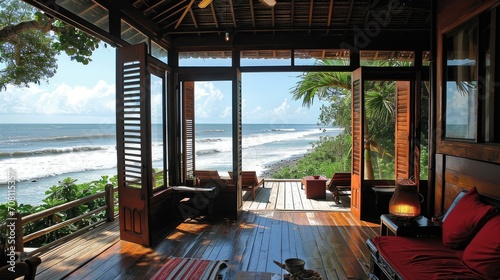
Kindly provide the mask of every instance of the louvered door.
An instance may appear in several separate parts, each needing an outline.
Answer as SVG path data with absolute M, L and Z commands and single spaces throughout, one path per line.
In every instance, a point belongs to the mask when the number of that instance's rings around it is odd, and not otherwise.
M 363 126 L 364 110 L 364 89 L 362 75 L 362 68 L 359 68 L 352 73 L 352 141 L 352 145 L 351 188 L 351 211 L 357 218 L 361 219 L 361 201 L 362 197 L 361 195 L 364 170 L 363 138 L 364 132 Z
M 119 202 L 120 238 L 124 240 L 148 246 L 152 245 L 149 227 L 149 201 L 151 197 L 152 187 L 151 142 L 151 123 L 149 115 L 150 109 L 150 87 L 147 63 L 146 44 L 128 46 L 117 48 L 116 97 L 117 104 L 116 111 L 118 180 Z

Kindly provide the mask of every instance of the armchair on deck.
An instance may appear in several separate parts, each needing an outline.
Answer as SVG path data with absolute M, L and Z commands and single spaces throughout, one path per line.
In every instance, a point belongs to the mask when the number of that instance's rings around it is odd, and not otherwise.
M 347 172 L 337 172 L 335 173 L 334 173 L 329 183 L 328 184 L 328 189 L 330 190 L 333 195 L 334 201 L 337 203 L 341 203 L 339 196 L 342 195 L 347 195 L 339 193 L 339 191 L 350 191 L 351 189 L 351 173 Z
M 262 178 L 258 178 L 256 172 L 254 171 L 241 171 L 240 176 L 242 188 L 244 190 L 251 191 L 252 199 L 253 200 L 255 200 L 256 196 L 256 192 L 260 185 L 262 185 L 262 187 L 266 187 L 264 185 L 264 179 Z M 232 180 L 233 177 L 233 173 L 232 171 L 228 171 L 229 174 Z

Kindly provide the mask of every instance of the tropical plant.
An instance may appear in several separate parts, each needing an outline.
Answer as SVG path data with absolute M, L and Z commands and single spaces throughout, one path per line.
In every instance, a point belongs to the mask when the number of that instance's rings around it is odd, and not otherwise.
M 274 178 L 288 179 L 292 178 L 299 179 L 307 175 L 316 174 L 330 177 L 334 172 L 349 170 L 350 168 L 350 151 L 343 148 L 350 145 L 351 138 L 349 134 L 343 133 L 335 137 L 323 137 L 317 142 L 312 144 L 313 150 L 302 158 L 299 159 L 293 164 L 285 166 L 274 172 L 270 175 Z
M 81 198 L 103 191 L 108 183 L 117 184 L 117 177 L 102 176 L 99 180 L 80 184 L 76 184 L 77 180 L 72 178 L 67 178 L 63 180 L 57 185 L 51 186 L 46 192 L 46 196 L 43 200 L 41 205 L 18 204 L 16 201 L 0 204 L 0 229 L 1 231 L 1 222 L 7 219 L 9 209 L 15 209 L 15 211 L 23 216 L 35 213 Z M 58 212 L 43 219 L 39 220 L 23 225 L 23 234 L 26 235 L 39 231 L 53 225 L 84 214 L 105 205 L 105 199 L 94 200 L 82 205 L 75 207 L 63 212 Z M 90 216 L 68 226 L 44 235 L 25 244 L 27 246 L 38 247 L 51 242 L 80 229 L 95 222 L 105 219 L 105 213 L 101 212 Z M 2 236 L 0 231 L 0 242 Z
M 319 119 L 321 124 L 326 125 L 336 125 L 344 128 L 344 133 L 351 134 L 351 77 L 349 72 L 308 72 L 299 77 L 302 79 L 297 82 L 296 86 L 291 92 L 295 100 L 303 99 L 303 106 L 309 107 L 315 99 L 330 101 L 330 106 L 322 106 L 321 113 Z M 374 176 L 372 158 L 372 153 L 377 155 L 381 158 L 387 157 L 391 158 L 394 145 L 394 114 L 395 110 L 394 99 L 394 83 L 382 81 L 370 81 L 365 83 L 365 104 L 366 108 L 365 121 L 365 133 L 364 137 L 365 149 L 365 177 L 372 180 Z M 346 62 L 340 61 L 320 60 L 317 64 L 324 65 L 342 65 Z M 383 172 L 379 169 L 379 176 L 383 176 Z M 392 167 L 388 166 L 384 169 L 388 170 Z M 352 148 L 343 147 L 349 150 Z
M 5 89 L 8 84 L 24 87 L 28 87 L 30 83 L 40 84 L 42 80 L 48 81 L 57 72 L 57 55 L 63 51 L 73 60 L 85 65 L 90 62 L 92 53 L 99 45 L 99 40 L 61 21 L 55 19 L 39 11 L 22 1 L 12 0 L 1 0 L 0 17 L 0 64 L 3 68 L 0 72 L 0 91 Z

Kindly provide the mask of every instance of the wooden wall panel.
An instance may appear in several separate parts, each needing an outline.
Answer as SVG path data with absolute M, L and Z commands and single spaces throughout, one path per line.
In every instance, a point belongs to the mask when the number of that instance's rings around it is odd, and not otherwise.
M 481 195 L 497 199 L 500 199 L 500 182 L 499 178 L 500 170 L 500 165 L 457 157 L 451 156 L 443 156 L 443 162 L 445 167 L 442 174 L 439 175 L 444 177 L 444 185 L 441 189 L 443 193 L 444 197 L 442 201 L 441 209 L 448 209 L 456 195 L 463 189 L 469 190 L 475 187 Z M 436 194 L 436 202 L 438 201 Z M 436 192 L 437 194 L 438 188 L 437 187 Z
M 436 24 L 437 23 L 437 36 L 436 40 L 437 44 L 436 75 L 437 92 L 436 93 L 436 113 L 437 119 L 435 135 L 436 139 L 436 151 L 438 153 L 479 160 L 500 163 L 500 145 L 484 143 L 480 144 L 472 143 L 464 141 L 462 142 L 445 140 L 443 136 L 444 118 L 444 102 L 445 92 L 442 92 L 445 88 L 444 82 L 445 78 L 443 73 L 445 60 L 443 46 L 443 39 L 444 35 L 494 6 L 500 4 L 499 0 L 486 0 L 482 1 L 470 0 L 457 1 L 449 0 L 438 1 Z
M 443 72 L 445 59 L 443 48 L 443 39 L 444 35 L 494 6 L 500 4 L 499 0 L 486 0 L 482 1 L 470 0 L 457 1 L 451 0 L 441 0 L 437 2 L 436 31 L 436 93 L 436 129 L 434 134 L 436 146 L 435 165 L 434 175 L 435 179 L 434 186 L 434 213 L 436 214 L 449 207 L 457 193 L 462 189 L 477 188 L 479 193 L 488 197 L 500 199 L 500 148 L 499 144 L 479 143 L 473 143 L 465 141 L 458 141 L 444 140 L 443 135 L 444 116 L 443 105 L 445 93 L 444 76 Z
M 434 185 L 435 183 L 434 190 L 434 214 L 437 214 L 443 211 L 443 204 L 444 194 L 443 196 L 444 182 L 443 178 L 444 170 L 444 156 L 441 154 L 437 154 L 435 157 L 435 178 Z

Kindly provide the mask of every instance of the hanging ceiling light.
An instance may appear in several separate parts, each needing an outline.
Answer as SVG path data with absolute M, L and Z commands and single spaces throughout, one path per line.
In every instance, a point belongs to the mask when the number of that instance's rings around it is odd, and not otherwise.
M 225 41 L 228 42 L 230 41 L 230 34 L 227 30 L 225 33 Z
M 198 5 L 199 8 L 205 8 L 211 3 L 212 3 L 213 0 L 202 0 Z
M 276 4 L 276 0 L 258 0 L 262 3 L 269 7 L 274 7 Z

